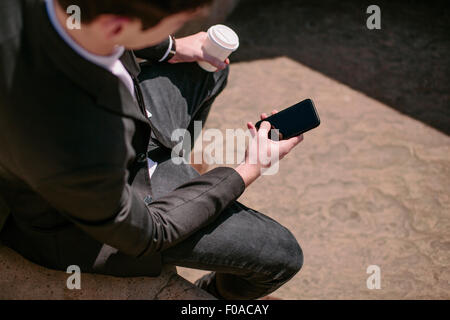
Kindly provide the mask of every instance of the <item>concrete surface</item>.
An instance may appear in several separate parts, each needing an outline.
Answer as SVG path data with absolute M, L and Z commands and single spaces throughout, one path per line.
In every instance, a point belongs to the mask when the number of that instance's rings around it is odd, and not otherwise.
M 156 278 L 143 277 L 131 278 L 121 278 L 99 275 L 81 274 L 81 290 L 68 290 L 66 283 L 71 274 L 63 272 L 46 269 L 28 261 L 12 250 L 0 244 L 0 299 L 27 299 L 35 300 L 46 299 L 56 300 L 65 299 L 71 300 L 86 299 L 103 299 L 164 300 L 207 300 L 215 298 L 201 290 L 176 274 L 174 268 L 166 268 L 160 277 Z
M 229 85 L 214 105 L 207 127 L 220 129 L 244 127 L 247 120 L 256 121 L 261 112 L 270 112 L 274 107 L 283 108 L 304 98 L 311 97 L 315 100 L 322 120 L 321 127 L 305 135 L 305 141 L 283 161 L 280 174 L 263 178 L 250 187 L 241 198 L 244 203 L 269 215 L 291 229 L 304 249 L 305 263 L 303 270 L 274 296 L 287 299 L 392 299 L 450 298 L 450 138 L 450 37 L 450 13 L 448 1 L 398 1 L 380 0 L 375 3 L 381 8 L 382 30 L 369 31 L 366 27 L 366 8 L 374 2 L 355 0 L 344 1 L 334 0 L 244 0 L 238 5 L 225 23 L 238 32 L 241 42 L 240 49 L 231 56 L 232 65 Z M 373 263 L 381 267 L 381 290 L 367 290 L 367 267 Z M 180 274 L 192 281 L 200 276 L 203 272 L 179 268 Z
M 319 128 L 306 134 L 304 142 L 281 162 L 280 172 L 274 176 L 261 178 L 248 189 L 240 199 L 243 203 L 274 218 L 293 232 L 304 250 L 305 262 L 302 271 L 285 286 L 275 292 L 274 296 L 287 299 L 393 299 L 450 298 L 450 196 L 450 137 L 404 115 L 377 101 L 291 59 L 282 57 L 273 59 L 233 64 L 228 87 L 217 100 L 206 128 L 244 128 L 246 121 L 255 121 L 261 112 L 269 112 L 275 107 L 280 109 L 310 96 L 316 103 L 322 122 Z M 366 284 L 368 265 L 378 265 L 381 269 L 381 290 L 368 290 Z M 178 273 L 192 282 L 205 272 L 178 267 Z

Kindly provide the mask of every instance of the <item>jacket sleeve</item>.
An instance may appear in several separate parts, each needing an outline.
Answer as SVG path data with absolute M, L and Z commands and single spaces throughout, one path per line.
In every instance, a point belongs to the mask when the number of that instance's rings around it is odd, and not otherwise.
M 233 168 L 219 167 L 182 185 L 169 194 L 147 205 L 143 201 L 126 182 L 127 174 L 120 169 L 102 168 L 85 169 L 81 172 L 74 172 L 42 181 L 35 186 L 36 191 L 69 219 L 94 238 L 115 248 L 124 253 L 134 256 L 150 255 L 168 248 L 187 238 L 196 231 L 214 221 L 227 206 L 241 195 L 245 188 L 244 182 L 239 174 Z
M 168 52 L 171 42 L 170 38 L 167 38 L 166 40 L 162 42 L 157 45 L 140 50 L 135 50 L 134 53 L 138 58 L 145 59 L 150 62 L 159 62 Z

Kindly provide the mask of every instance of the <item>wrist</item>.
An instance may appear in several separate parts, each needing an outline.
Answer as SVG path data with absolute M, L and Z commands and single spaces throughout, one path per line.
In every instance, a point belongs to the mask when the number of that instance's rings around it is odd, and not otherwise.
M 257 179 L 261 174 L 261 169 L 259 165 L 255 164 L 251 164 L 247 162 L 243 162 L 245 163 L 240 164 L 235 170 L 240 174 L 244 182 L 246 187 L 247 187 Z

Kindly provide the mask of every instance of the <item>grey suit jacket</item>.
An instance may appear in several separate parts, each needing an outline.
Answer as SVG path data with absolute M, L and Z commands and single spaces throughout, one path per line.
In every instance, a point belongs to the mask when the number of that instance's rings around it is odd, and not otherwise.
M 128 257 L 131 264 L 144 260 L 148 275 L 157 275 L 161 269 L 160 252 L 176 244 L 211 222 L 233 201 L 238 198 L 245 188 L 243 180 L 234 169 L 224 167 L 215 169 L 184 184 L 165 196 L 150 202 L 151 182 L 147 175 L 146 152 L 158 145 L 157 136 L 146 116 L 139 87 L 136 78 L 140 71 L 133 52 L 127 51 L 121 60 L 134 79 L 139 103 L 135 103 L 128 89 L 111 73 L 83 59 L 68 47 L 52 28 L 42 0 L 1 0 L 0 5 L 0 195 L 8 206 L 11 214 L 0 237 L 4 242 L 30 259 L 50 268 L 66 269 L 69 264 L 81 264 L 82 270 L 89 272 L 104 272 L 108 259 L 98 258 L 105 245 Z M 151 60 L 165 44 L 138 53 Z M 98 266 L 98 260 L 103 261 L 103 268 Z

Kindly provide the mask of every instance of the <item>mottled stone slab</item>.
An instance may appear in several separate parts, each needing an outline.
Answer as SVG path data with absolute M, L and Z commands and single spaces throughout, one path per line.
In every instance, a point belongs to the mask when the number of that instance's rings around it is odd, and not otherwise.
M 450 141 L 450 137 L 401 113 L 390 107 L 291 59 L 279 58 L 232 64 L 229 85 L 213 106 L 207 128 L 218 128 L 223 132 L 230 128 L 245 128 L 246 121 L 257 121 L 261 112 L 269 112 L 274 108 L 282 109 L 305 98 L 312 98 L 315 102 L 322 121 L 321 127 L 306 134 L 303 143 L 282 161 L 279 174 L 261 178 L 248 189 L 240 199 L 245 204 L 274 218 L 292 231 L 304 250 L 304 267 L 294 279 L 274 294 L 285 299 L 390 299 L 450 298 Z M 365 284 L 369 275 L 365 272 L 370 264 L 381 267 L 381 290 L 369 290 Z M 199 277 L 203 272 L 180 268 L 179 273 L 190 280 Z

